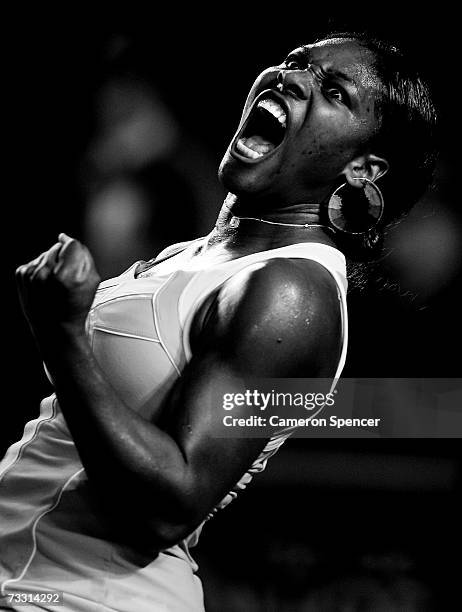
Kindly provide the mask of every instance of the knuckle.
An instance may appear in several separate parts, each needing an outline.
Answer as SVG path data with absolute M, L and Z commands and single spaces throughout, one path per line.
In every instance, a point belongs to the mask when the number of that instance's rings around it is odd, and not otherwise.
M 75 277 L 74 270 L 71 268 L 63 266 L 56 272 L 55 277 L 57 281 L 66 287 L 71 288 L 77 284 Z
M 33 262 L 31 262 L 22 266 L 21 267 L 21 272 L 22 276 L 26 277 L 31 276 L 36 268 L 36 264 Z
M 68 243 L 70 248 L 74 249 L 78 249 L 82 246 L 81 244 L 77 239 L 73 238 Z
M 68 276 L 68 269 L 64 266 L 60 266 L 55 272 L 54 274 L 55 278 L 61 282 L 63 282 Z
M 38 270 L 34 277 L 34 280 L 44 281 L 45 280 L 49 277 L 49 272 L 48 268 L 44 267 L 43 267 Z
M 55 243 L 46 253 L 47 256 L 54 254 L 61 246 L 61 244 L 59 243 Z

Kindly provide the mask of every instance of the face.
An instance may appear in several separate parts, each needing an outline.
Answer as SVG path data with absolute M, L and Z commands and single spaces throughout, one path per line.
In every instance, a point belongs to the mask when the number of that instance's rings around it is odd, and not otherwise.
M 256 79 L 246 102 L 239 127 L 220 165 L 219 175 L 225 187 L 233 193 L 268 198 L 286 203 L 306 202 L 324 192 L 337 181 L 348 162 L 367 151 L 368 144 L 377 130 L 376 103 L 380 90 L 380 83 L 373 70 L 374 55 L 353 40 L 333 39 L 298 48 L 289 54 L 283 64 L 268 68 Z M 281 71 L 284 71 L 283 85 L 278 88 L 278 83 L 281 79 Z

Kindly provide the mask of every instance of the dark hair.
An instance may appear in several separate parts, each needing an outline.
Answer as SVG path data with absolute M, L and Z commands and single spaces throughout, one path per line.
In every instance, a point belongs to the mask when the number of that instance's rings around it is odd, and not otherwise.
M 437 132 L 438 114 L 430 86 L 411 56 L 393 44 L 377 38 L 367 33 L 347 32 L 333 32 L 319 37 L 316 42 L 320 42 L 331 39 L 342 39 L 355 41 L 373 53 L 375 60 L 373 67 L 382 87 L 378 104 L 378 117 L 379 125 L 376 136 L 370 144 L 374 153 L 386 159 L 390 165 L 389 171 L 376 182 L 384 195 L 385 205 L 381 226 L 384 231 L 407 213 L 432 183 L 437 156 Z M 347 255 L 356 260 L 374 260 L 377 256 L 377 250 L 368 252 L 363 248 L 357 249 L 347 249 Z M 365 269 L 361 266 L 351 265 L 353 285 L 357 286 L 365 283 Z
M 318 38 L 317 42 L 335 38 L 354 40 L 372 52 L 375 57 L 374 69 L 382 85 L 381 97 L 378 105 L 380 126 L 373 143 L 375 153 L 384 157 L 391 164 L 388 173 L 381 179 L 379 184 L 386 198 L 384 221 L 388 222 L 398 218 L 409 210 L 431 184 L 437 156 L 437 129 L 438 113 L 432 95 L 431 88 L 412 59 L 396 46 L 366 33 L 346 32 L 335 32 Z

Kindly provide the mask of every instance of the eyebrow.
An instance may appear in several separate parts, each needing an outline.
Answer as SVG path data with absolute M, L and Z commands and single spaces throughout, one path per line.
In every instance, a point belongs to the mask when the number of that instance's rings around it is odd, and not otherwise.
M 355 80 L 343 72 L 339 70 L 332 68 L 324 68 L 320 66 L 324 73 L 330 76 L 334 77 L 339 78 L 353 85 L 357 90 L 358 86 Z M 308 62 L 316 64 L 312 59 L 308 46 L 304 45 L 295 50 L 295 52 L 300 51 L 305 54 L 306 58 L 307 58 Z
M 344 73 L 342 71 L 331 68 L 327 68 L 322 70 L 330 76 L 335 76 L 333 77 L 339 78 L 351 84 L 357 88 L 357 83 L 350 77 Z

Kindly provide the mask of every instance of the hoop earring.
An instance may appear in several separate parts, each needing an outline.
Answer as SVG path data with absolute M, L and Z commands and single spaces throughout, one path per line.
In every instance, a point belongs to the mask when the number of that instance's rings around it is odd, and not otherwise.
M 358 199 L 358 189 L 352 187 L 346 182 L 339 186 L 330 197 L 327 207 L 328 218 L 331 225 L 335 230 L 362 242 L 366 248 L 373 248 L 378 244 L 380 237 L 377 227 L 382 219 L 384 208 L 384 199 L 379 187 L 372 181 L 364 177 L 353 177 L 357 180 L 363 181 L 362 197 Z M 345 187 L 350 188 L 345 191 Z M 338 193 L 343 190 L 343 194 Z

